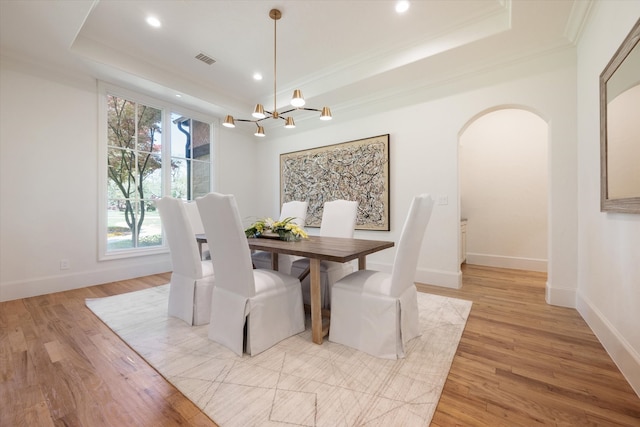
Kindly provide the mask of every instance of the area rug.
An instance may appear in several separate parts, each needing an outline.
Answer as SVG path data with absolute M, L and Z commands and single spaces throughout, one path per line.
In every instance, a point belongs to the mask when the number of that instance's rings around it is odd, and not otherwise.
M 207 326 L 190 327 L 183 321 L 166 316 L 169 284 L 140 291 L 86 301 L 86 305 L 106 324 L 153 367 L 220 426 L 428 426 L 435 410 L 471 308 L 472 302 L 418 292 L 422 335 L 408 343 L 406 359 L 394 360 L 380 359 L 325 339 L 322 345 L 312 344 L 310 329 L 283 341 L 259 355 L 241 357 L 207 338 Z

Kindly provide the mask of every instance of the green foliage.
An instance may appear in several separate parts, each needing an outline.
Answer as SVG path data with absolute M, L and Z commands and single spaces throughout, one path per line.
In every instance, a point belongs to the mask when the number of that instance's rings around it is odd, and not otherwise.
M 132 233 L 132 238 L 135 243 L 139 237 L 148 203 L 135 203 L 151 196 L 145 194 L 145 179 L 162 167 L 161 152 L 161 145 L 155 141 L 161 131 L 162 110 L 150 107 L 110 95 L 108 99 L 108 169 L 110 198 L 122 200 L 126 222 Z

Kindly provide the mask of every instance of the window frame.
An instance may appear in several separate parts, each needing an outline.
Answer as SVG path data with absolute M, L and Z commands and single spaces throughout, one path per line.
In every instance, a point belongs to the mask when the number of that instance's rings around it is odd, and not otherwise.
M 163 165 L 165 161 L 171 162 L 176 159 L 187 162 L 191 162 L 192 173 L 194 173 L 194 168 L 196 164 L 209 163 L 211 168 L 214 156 L 212 139 L 214 135 L 213 126 L 213 122 L 200 120 L 192 114 L 183 114 L 181 110 L 171 110 L 168 124 L 173 123 L 173 115 L 184 117 L 188 117 L 191 122 L 190 127 L 192 145 L 190 158 L 172 154 L 173 142 L 171 140 L 171 147 L 163 152 Z M 207 162 L 194 157 L 195 153 L 194 142 L 195 144 L 195 126 L 193 126 L 194 120 L 209 125 L 209 137 L 210 141 L 209 148 L 209 161 Z M 171 195 L 171 186 L 170 171 L 163 178 L 163 191 L 166 187 L 170 192 L 163 195 Z M 194 179 L 189 180 L 190 185 L 186 192 L 192 197 L 184 200 L 195 200 L 193 194 L 196 189 Z M 207 193 L 213 190 L 213 171 L 209 170 L 209 187 Z M 168 181 L 164 182 L 164 178 L 168 178 Z M 165 153 L 167 156 L 166 160 L 164 157 Z
M 210 128 L 210 191 L 214 191 L 217 181 L 215 173 L 218 156 L 217 151 L 218 146 L 215 142 L 218 131 L 218 121 L 214 116 L 194 110 L 179 104 L 155 98 L 136 91 L 98 81 L 98 154 L 97 158 L 98 182 L 97 200 L 98 214 L 97 228 L 98 238 L 98 261 L 104 261 L 168 253 L 169 249 L 163 232 L 162 244 L 158 246 L 130 248 L 113 251 L 108 251 L 108 240 L 106 231 L 108 226 L 108 183 L 109 183 L 107 162 L 108 154 L 108 131 L 107 122 L 108 118 L 107 97 L 110 95 L 119 97 L 162 110 L 162 149 L 161 153 L 162 165 L 162 196 L 171 195 L 171 170 L 169 166 L 171 161 L 171 118 L 173 113 L 209 124 Z

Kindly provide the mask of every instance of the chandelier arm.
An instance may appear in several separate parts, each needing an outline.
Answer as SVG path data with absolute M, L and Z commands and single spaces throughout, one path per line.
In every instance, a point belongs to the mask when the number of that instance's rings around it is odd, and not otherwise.
M 314 111 L 319 112 L 323 111 L 320 109 L 304 107 L 296 107 L 279 113 L 280 115 L 287 114 L 294 111 L 301 110 Z
M 294 110 L 290 110 L 282 113 L 272 112 L 265 110 L 263 111 L 268 115 L 264 118 L 256 120 L 256 122 L 262 121 L 268 119 L 282 119 L 286 121 L 286 118 L 281 116 L 282 114 L 286 114 L 286 113 Z

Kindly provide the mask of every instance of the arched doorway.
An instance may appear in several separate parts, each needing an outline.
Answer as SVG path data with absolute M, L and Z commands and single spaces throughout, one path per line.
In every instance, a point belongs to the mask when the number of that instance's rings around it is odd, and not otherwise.
M 548 125 L 541 117 L 527 109 L 508 107 L 484 111 L 470 120 L 459 136 L 459 163 L 460 201 L 461 218 L 466 220 L 466 263 L 538 271 L 546 271 L 547 264 L 548 216 Z

